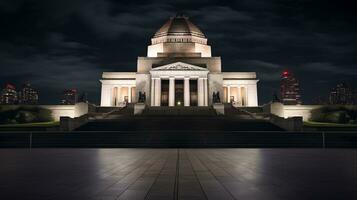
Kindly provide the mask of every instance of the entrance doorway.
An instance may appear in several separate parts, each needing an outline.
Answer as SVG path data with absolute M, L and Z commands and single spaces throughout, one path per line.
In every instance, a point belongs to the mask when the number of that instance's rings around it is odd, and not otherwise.
M 198 90 L 197 80 L 190 80 L 190 106 L 198 106 L 198 97 L 197 88 Z
M 161 106 L 168 106 L 169 102 L 169 80 L 161 80 Z
M 183 106 L 184 104 L 184 81 L 182 80 L 175 80 L 175 106 Z

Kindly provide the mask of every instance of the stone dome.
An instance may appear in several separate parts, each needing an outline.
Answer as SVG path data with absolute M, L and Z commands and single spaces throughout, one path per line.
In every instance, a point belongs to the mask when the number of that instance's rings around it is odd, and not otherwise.
M 200 29 L 190 21 L 188 17 L 182 16 L 177 16 L 175 17 L 171 17 L 155 34 L 151 39 L 151 45 L 148 46 L 148 57 L 211 57 L 211 47 L 207 43 L 207 39 Z
M 176 16 L 170 18 L 155 34 L 153 38 L 156 38 L 166 36 L 193 36 L 202 38 L 206 38 L 205 36 L 199 28 L 190 21 L 188 17 L 184 16 Z

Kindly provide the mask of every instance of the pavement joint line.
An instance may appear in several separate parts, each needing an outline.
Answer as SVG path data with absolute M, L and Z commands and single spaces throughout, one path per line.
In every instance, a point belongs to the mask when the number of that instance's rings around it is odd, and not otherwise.
M 159 172 L 155 178 L 154 182 L 152 184 L 148 190 L 147 194 L 146 194 L 144 199 L 148 199 L 149 198 L 152 187 L 154 186 L 158 179 L 158 178 L 162 172 L 165 166 L 168 162 L 169 159 L 168 158 L 170 154 L 169 152 L 165 157 L 165 161 L 162 166 Z
M 205 190 L 204 190 L 200 180 L 197 175 L 196 171 L 195 171 L 193 166 L 189 155 L 187 155 L 189 163 L 190 163 L 192 170 L 197 180 L 204 195 L 207 200 L 208 200 L 207 194 L 206 194 Z M 185 153 L 187 154 L 186 150 Z
M 174 194 L 174 200 L 178 200 L 179 198 L 179 172 L 180 156 L 180 150 L 178 147 L 177 152 L 176 167 L 175 181 Z
M 125 190 L 119 194 L 117 195 L 116 200 L 121 198 L 119 197 L 132 185 L 147 171 L 156 163 L 154 162 L 152 162 L 151 165 L 141 172 L 140 176 L 139 176 L 131 183 L 126 187 L 125 186 Z M 149 160 L 144 163 L 151 161 L 151 159 L 156 159 L 154 160 L 156 161 L 158 160 L 160 156 L 155 155 Z M 140 166 L 135 169 L 138 169 L 143 166 Z
M 228 190 L 229 189 L 225 187 L 225 185 L 220 182 L 217 177 L 212 171 L 206 164 L 206 163 L 201 160 L 201 158 L 200 158 L 196 155 L 194 153 L 194 157 L 195 155 L 199 161 L 205 166 L 215 179 L 224 189 L 231 197 L 232 199 L 236 200 L 236 199 L 232 193 Z M 217 167 L 221 168 L 224 171 L 228 173 L 227 171 L 219 166 Z

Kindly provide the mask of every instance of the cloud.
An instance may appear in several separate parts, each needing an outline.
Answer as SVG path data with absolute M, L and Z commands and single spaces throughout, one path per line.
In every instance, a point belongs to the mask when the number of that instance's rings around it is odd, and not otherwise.
M 73 87 L 77 86 L 80 87 L 86 84 L 92 84 L 93 80 L 88 79 L 89 76 L 97 75 L 100 71 L 94 64 L 88 61 L 83 58 L 75 56 L 57 56 L 41 55 L 37 55 L 30 58 L 22 59 L 16 59 L 16 58 L 4 60 L 2 62 L 3 65 L 9 65 L 14 66 L 2 73 L 2 77 L 11 76 L 21 76 L 31 74 L 33 74 L 34 77 L 29 76 L 28 79 L 33 82 L 43 86 L 47 85 L 47 86 L 59 89 L 60 88 Z
M 94 2 L 86 4 L 84 9 L 79 11 L 79 14 L 83 21 L 91 27 L 93 31 L 97 33 L 100 37 L 110 39 L 119 38 L 122 34 L 126 34 L 138 36 L 142 36 L 153 31 L 156 28 L 152 25 L 157 23 L 154 22 L 166 20 L 169 16 L 173 16 L 175 13 L 170 6 L 163 4 L 142 5 L 138 5 L 131 10 L 127 10 L 122 12 L 111 14 L 111 7 L 112 5 L 108 2 L 102 1 L 104 2 Z M 157 29 L 160 27 L 156 27 Z
M 10 1 L 0 1 L 0 17 L 7 20 L 0 20 L 0 27 L 7 27 L 0 32 L 0 80 L 5 81 L 29 79 L 38 84 L 46 94 L 68 87 L 74 87 L 85 90 L 90 90 L 99 96 L 100 90 L 98 80 L 102 71 L 135 71 L 136 56 L 144 55 L 151 36 L 169 17 L 179 13 L 187 14 L 195 24 L 199 26 L 208 38 L 214 55 L 221 56 L 223 71 L 256 71 L 263 88 L 279 88 L 280 71 L 286 68 L 295 72 L 299 77 L 302 86 L 306 85 L 305 91 L 312 88 L 317 74 L 325 80 L 336 78 L 353 80 L 356 75 L 356 36 L 357 29 L 354 25 L 357 18 L 353 16 L 354 10 L 350 8 L 346 9 L 346 5 L 337 0 L 333 2 L 311 1 L 278 1 L 260 0 L 230 1 L 201 0 L 193 1 L 189 0 L 169 1 L 160 0 L 146 1 L 77 0 L 14 0 Z M 264 89 L 260 95 L 262 100 L 267 96 Z
M 343 66 L 337 66 L 332 63 L 326 62 L 312 62 L 314 63 L 309 63 L 301 65 L 302 69 L 312 71 L 327 72 L 335 74 L 350 75 L 357 75 L 357 66 L 347 66 L 349 67 Z
M 187 12 L 195 18 L 199 18 L 200 20 L 211 24 L 223 22 L 237 22 L 248 21 L 253 20 L 253 16 L 252 18 L 248 13 L 238 11 L 226 6 L 207 6 L 209 7 L 204 7 L 197 10 L 192 10 Z
M 17 11 L 24 2 L 24 0 L 14 0 L 10 1 L 0 1 L 0 10 L 7 12 L 13 12 Z
M 65 89 L 74 88 L 94 94 L 91 98 L 93 101 L 97 101 L 100 90 L 100 86 L 99 81 L 102 70 L 92 61 L 92 57 L 60 54 L 49 54 L 47 53 L 43 54 L 36 54 L 31 56 L 23 57 L 6 54 L 0 54 L 1 59 L 0 62 L 0 66 L 11 66 L 2 71 L 1 76 L 2 81 L 14 82 L 18 84 L 22 84 L 29 81 L 35 88 L 39 89 L 41 101 L 43 103 L 49 103 L 58 102 L 60 97 L 55 95 L 60 93 Z
M 241 65 L 254 66 L 255 68 L 270 69 L 276 69 L 283 68 L 280 65 L 268 62 L 257 60 L 236 60 L 238 61 L 235 61 Z
M 283 68 L 281 65 L 269 62 L 258 60 L 234 60 L 233 62 L 228 64 L 229 66 L 226 65 L 225 68 L 229 67 L 230 69 L 234 69 L 234 71 L 242 71 L 257 72 L 257 74 L 258 78 L 262 81 L 272 82 L 280 80 L 280 75 Z
M 55 32 L 51 32 L 53 33 L 49 33 L 47 40 L 47 44 L 52 48 L 57 48 L 76 49 L 82 49 L 89 48 L 89 46 L 78 42 L 67 40 L 63 34 L 61 33 Z

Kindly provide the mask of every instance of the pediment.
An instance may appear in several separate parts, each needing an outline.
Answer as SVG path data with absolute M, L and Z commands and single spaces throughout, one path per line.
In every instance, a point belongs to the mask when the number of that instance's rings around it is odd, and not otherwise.
M 157 67 L 152 69 L 152 71 L 208 71 L 208 69 L 201 67 L 197 66 L 182 62 L 177 62 L 173 63 Z

